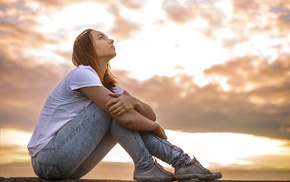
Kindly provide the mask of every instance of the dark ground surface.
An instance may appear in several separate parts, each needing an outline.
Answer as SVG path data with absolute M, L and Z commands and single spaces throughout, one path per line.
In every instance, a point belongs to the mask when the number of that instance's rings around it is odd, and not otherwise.
M 0 177 L 0 182 L 136 182 L 132 180 L 115 180 L 97 179 L 99 180 L 91 179 L 75 179 L 57 180 L 48 180 L 37 178 L 31 177 L 18 177 L 8 178 Z M 217 180 L 213 182 L 290 182 L 290 180 Z M 211 182 L 209 181 L 189 180 L 188 180 L 183 180 L 179 182 Z

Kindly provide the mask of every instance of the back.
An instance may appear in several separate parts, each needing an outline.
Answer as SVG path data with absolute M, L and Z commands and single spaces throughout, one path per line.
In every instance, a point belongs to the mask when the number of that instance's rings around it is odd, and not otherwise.
M 50 140 L 57 131 L 61 128 L 68 122 L 82 111 L 92 103 L 92 101 L 84 95 L 77 91 L 76 90 L 83 87 L 94 86 L 103 86 L 97 74 L 90 66 L 86 66 L 80 65 L 71 71 L 56 87 L 48 97 L 41 112 L 38 122 L 31 139 L 28 145 L 29 154 L 32 156 L 36 155 Z

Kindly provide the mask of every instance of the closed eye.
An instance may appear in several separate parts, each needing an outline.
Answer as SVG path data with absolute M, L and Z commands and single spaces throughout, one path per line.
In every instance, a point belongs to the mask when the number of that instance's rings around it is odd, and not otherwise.
M 103 34 L 99 34 L 99 38 L 98 39 L 100 40 L 104 39 L 108 39 L 108 37 Z

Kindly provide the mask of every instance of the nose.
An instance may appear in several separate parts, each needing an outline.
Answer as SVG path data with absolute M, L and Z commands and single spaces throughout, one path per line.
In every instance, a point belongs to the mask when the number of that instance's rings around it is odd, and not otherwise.
M 113 44 L 114 42 L 114 40 L 113 39 L 109 39 L 110 43 Z

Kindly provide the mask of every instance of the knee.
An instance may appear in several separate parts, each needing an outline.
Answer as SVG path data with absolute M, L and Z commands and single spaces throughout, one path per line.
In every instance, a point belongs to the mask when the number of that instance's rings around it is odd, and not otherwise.
M 95 104 L 90 105 L 92 106 L 88 106 L 90 107 L 94 110 L 95 114 L 96 112 L 98 116 L 101 117 L 106 120 L 112 120 L 112 117 L 105 111 Z

